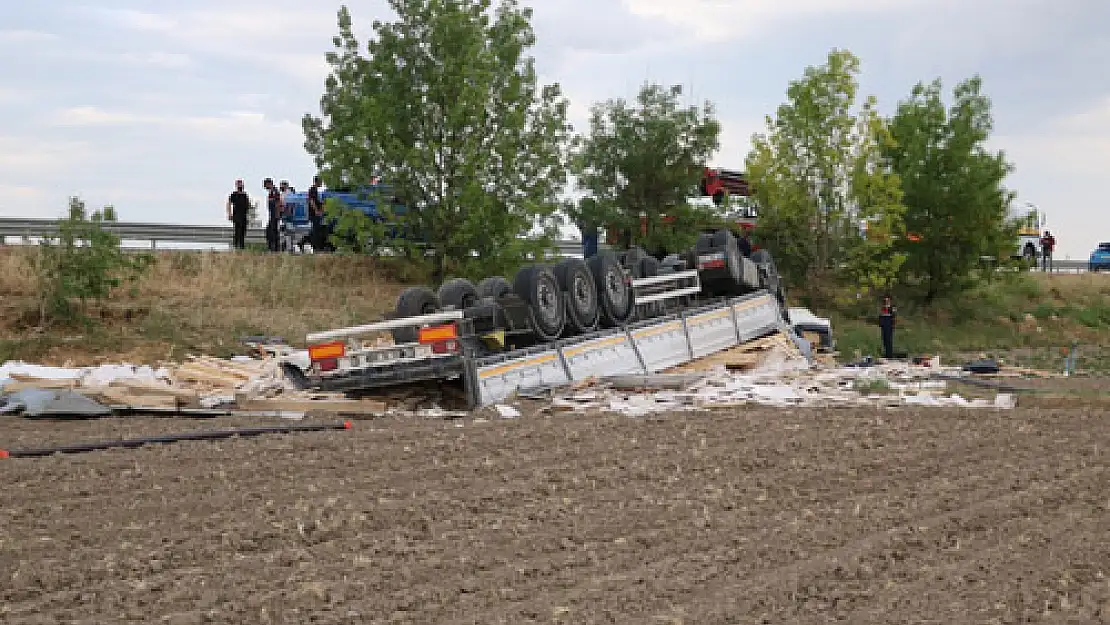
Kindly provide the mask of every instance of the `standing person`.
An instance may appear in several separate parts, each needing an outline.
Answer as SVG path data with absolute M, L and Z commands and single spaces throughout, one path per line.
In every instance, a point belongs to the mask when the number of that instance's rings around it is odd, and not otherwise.
M 1053 269 L 1053 261 L 1052 257 L 1056 241 L 1050 231 L 1046 230 L 1040 241 L 1042 252 L 1042 270 L 1046 272 Z
M 883 303 L 880 309 L 879 320 L 884 358 L 889 360 L 893 358 L 893 337 L 897 310 L 892 303 L 892 299 L 890 295 L 886 295 L 883 299 Z
M 283 202 L 282 197 L 271 177 L 264 180 L 263 186 L 268 192 L 267 200 L 268 218 L 266 229 L 266 238 L 269 251 L 274 252 L 280 251 L 279 228 L 280 219 L 283 211 Z
M 313 177 L 312 185 L 310 187 L 307 194 L 307 204 L 308 214 L 311 226 L 310 235 L 310 242 L 315 253 L 323 252 L 325 246 L 326 240 L 323 230 L 323 225 L 324 207 L 321 201 L 319 193 L 319 189 L 322 183 L 321 179 L 318 175 Z
M 233 224 L 233 247 L 240 250 L 245 249 L 245 238 L 250 208 L 250 200 L 244 189 L 244 181 L 240 179 L 235 181 L 235 190 L 229 196 L 227 204 L 227 212 L 228 218 Z

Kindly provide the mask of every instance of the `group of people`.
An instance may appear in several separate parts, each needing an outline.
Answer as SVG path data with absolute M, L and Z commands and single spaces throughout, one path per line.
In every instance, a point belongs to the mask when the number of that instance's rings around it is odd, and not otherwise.
M 276 186 L 272 178 L 266 178 L 263 182 L 263 188 L 267 194 L 267 221 L 265 230 L 268 250 L 272 252 L 281 252 L 280 225 L 282 218 L 290 214 L 283 199 L 286 194 L 295 191 L 288 181 L 283 181 Z M 245 239 L 251 205 L 250 196 L 246 193 L 243 179 L 238 179 L 235 183 L 235 190 L 229 195 L 227 203 L 227 218 L 233 225 L 233 247 L 237 249 L 245 249 Z M 310 237 L 311 243 L 315 248 L 320 248 L 323 229 L 322 224 L 324 212 L 324 207 L 320 197 L 321 178 L 316 175 L 307 195 L 308 214 L 312 230 Z

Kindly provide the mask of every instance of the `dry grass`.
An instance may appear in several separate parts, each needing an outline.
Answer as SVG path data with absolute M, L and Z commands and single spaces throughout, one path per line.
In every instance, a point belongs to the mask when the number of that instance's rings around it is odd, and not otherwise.
M 3 294 L 4 321 L 0 325 L 0 359 L 21 358 L 50 363 L 70 362 L 80 364 L 125 358 L 135 363 L 177 359 L 185 352 L 203 352 L 222 355 L 240 350 L 238 339 L 248 335 L 280 336 L 292 342 L 301 342 L 307 331 L 374 321 L 392 307 L 400 290 L 373 259 L 353 257 L 179 252 L 160 252 L 152 269 L 134 288 L 122 287 L 112 301 L 94 312 L 104 322 L 74 331 L 37 328 L 36 285 L 32 263 L 33 248 L 0 248 L 0 290 Z

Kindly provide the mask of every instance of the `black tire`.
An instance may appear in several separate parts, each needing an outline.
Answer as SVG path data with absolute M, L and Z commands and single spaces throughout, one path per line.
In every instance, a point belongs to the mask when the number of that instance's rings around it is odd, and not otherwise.
M 621 257 L 621 263 L 629 272 L 634 280 L 645 277 L 642 272 L 643 267 L 642 263 L 644 259 L 648 257 L 645 251 L 638 247 L 633 247 L 623 253 Z
M 540 340 L 548 341 L 557 339 L 564 330 L 566 319 L 564 300 L 556 277 L 550 266 L 543 264 L 524 266 L 517 272 L 513 282 L 513 291 L 528 304 L 531 312 L 530 317 L 533 331 Z
M 443 282 L 438 291 L 438 297 L 442 307 L 453 307 L 459 310 L 463 310 L 474 307 L 479 302 L 479 295 L 475 286 L 468 280 L 461 278 L 456 278 Z
M 560 288 L 567 295 L 566 326 L 574 334 L 583 334 L 594 330 L 597 326 L 599 314 L 598 293 L 592 273 L 584 260 L 573 258 L 567 258 L 554 266 L 554 272 Z
M 777 295 L 781 280 L 771 254 L 765 250 L 757 250 L 751 255 L 750 260 L 758 265 L 760 269 L 761 281 L 760 287 L 766 289 L 772 293 Z
M 770 253 L 767 250 L 761 249 L 753 252 L 750 258 L 756 264 L 774 265 L 773 259 Z
M 644 256 L 640 262 L 640 271 L 641 277 L 646 278 L 654 277 L 660 275 L 660 261 L 656 258 L 652 256 Z
M 597 289 L 599 306 L 599 324 L 606 328 L 616 327 L 628 322 L 632 316 L 634 309 L 634 300 L 631 285 L 627 282 L 624 271 L 616 255 L 605 250 L 587 261 Z
M 414 317 L 438 312 L 442 306 L 436 294 L 428 287 L 419 286 L 406 289 L 399 297 L 395 310 L 396 318 L 403 318 Z M 413 343 L 417 341 L 419 329 L 415 327 L 394 328 L 391 332 L 395 344 Z
M 660 273 L 675 273 L 679 271 L 685 270 L 686 259 L 682 256 L 678 254 L 670 254 L 663 259 L 660 263 Z
M 744 258 L 741 253 L 735 236 L 728 229 L 722 229 L 715 232 L 712 236 L 712 243 L 714 248 L 724 253 L 725 259 L 725 269 L 722 277 L 715 281 L 715 290 L 719 295 L 730 296 L 742 295 L 749 290 L 744 281 L 743 262 Z
M 512 286 L 505 278 L 498 276 L 488 277 L 480 281 L 477 286 L 477 292 L 480 298 L 498 298 L 509 294 L 513 292 Z

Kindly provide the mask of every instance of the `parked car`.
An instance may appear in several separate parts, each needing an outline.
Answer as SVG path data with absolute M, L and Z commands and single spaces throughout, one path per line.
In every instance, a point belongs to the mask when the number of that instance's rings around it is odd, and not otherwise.
M 1110 242 L 1101 242 L 1091 254 L 1089 260 L 1089 271 L 1094 272 L 1104 270 L 1110 270 Z

